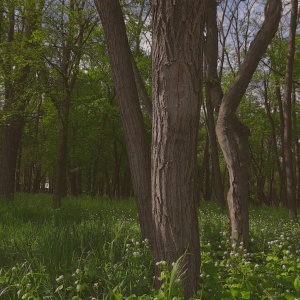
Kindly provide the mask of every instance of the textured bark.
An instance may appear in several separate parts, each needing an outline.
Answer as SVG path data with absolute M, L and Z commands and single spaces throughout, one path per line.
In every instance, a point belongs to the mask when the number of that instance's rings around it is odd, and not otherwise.
M 201 97 L 202 50 L 202 38 L 207 1 L 167 1 L 154 0 L 152 4 L 153 20 L 152 76 L 153 86 L 152 152 L 152 208 L 154 219 L 155 237 L 154 250 L 156 262 L 165 261 L 170 264 L 186 253 L 183 265 L 183 282 L 185 298 L 191 297 L 197 290 L 199 284 L 200 254 L 199 235 L 197 213 L 196 184 L 195 180 L 196 170 L 197 138 Z
M 293 70 L 295 50 L 295 41 L 297 25 L 298 5 L 298 0 L 292 0 L 290 28 L 288 43 L 288 51 L 286 64 L 285 79 L 284 107 L 284 132 L 283 155 L 283 159 L 285 171 L 286 179 L 286 193 L 287 201 L 289 212 L 290 219 L 295 220 L 297 217 L 296 192 L 295 177 L 293 164 L 294 164 L 292 149 L 292 98 L 291 100 L 293 84 L 292 82 L 293 74 Z
M 281 17 L 281 0 L 268 0 L 265 9 L 265 20 L 260 30 L 252 42 L 247 53 L 233 82 L 224 96 L 220 107 L 217 125 L 217 135 L 222 149 L 229 173 L 229 177 L 230 187 L 227 198 L 229 207 L 232 243 L 237 245 L 243 242 L 246 249 L 249 247 L 249 231 L 248 200 L 249 194 L 248 190 L 249 168 L 249 159 L 250 159 L 248 138 L 250 134 L 249 129 L 238 120 L 235 114 L 244 94 L 261 58 L 275 34 Z
M 125 134 L 125 139 L 134 192 L 137 202 L 141 229 L 143 238 L 147 238 L 153 241 L 153 230 L 151 210 L 151 202 L 150 153 L 140 105 L 132 64 L 132 56 L 129 46 L 122 11 L 118 0 L 94 0 L 100 16 L 105 35 L 117 98 L 121 116 L 122 123 Z

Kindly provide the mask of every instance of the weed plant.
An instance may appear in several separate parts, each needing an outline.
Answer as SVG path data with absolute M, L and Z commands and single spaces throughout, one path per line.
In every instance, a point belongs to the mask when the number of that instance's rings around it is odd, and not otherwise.
M 64 199 L 62 208 L 56 210 L 52 209 L 51 195 L 30 195 L 18 194 L 13 204 L 0 206 L 0 299 L 84 299 L 130 299 L 161 299 L 170 300 L 183 299 L 181 287 L 181 258 L 169 268 L 164 261 L 158 263 L 161 273 L 159 279 L 164 281 L 159 291 L 153 289 L 154 276 L 153 255 L 149 242 L 141 239 L 134 200 L 91 199 L 86 197 Z M 266 207 L 250 207 L 250 252 L 245 251 L 243 245 L 231 245 L 228 215 L 224 212 L 220 211 L 214 203 L 206 202 L 201 204 L 199 215 L 202 260 L 201 269 L 200 291 L 193 299 L 280 299 L 295 300 L 300 299 L 300 222 L 289 222 L 286 210 L 281 207 L 274 208 Z

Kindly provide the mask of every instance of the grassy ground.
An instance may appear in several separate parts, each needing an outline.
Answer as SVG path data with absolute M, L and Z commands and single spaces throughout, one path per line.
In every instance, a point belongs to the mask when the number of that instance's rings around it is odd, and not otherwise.
M 176 274 L 176 264 L 171 274 L 161 263 L 162 277 L 167 280 L 161 290 L 156 292 L 153 288 L 153 255 L 147 241 L 141 240 L 137 220 L 136 208 L 132 200 L 91 199 L 87 197 L 75 198 L 66 198 L 61 209 L 53 211 L 49 195 L 16 195 L 16 201 L 12 206 L 0 206 L 0 299 L 158 299 L 183 299 L 174 279 Z M 282 208 L 252 207 L 250 211 L 251 225 L 250 223 L 251 249 L 250 253 L 245 252 L 241 244 L 236 252 L 231 250 L 228 219 L 226 213 L 222 212 L 212 203 L 202 203 L 199 213 L 199 219 L 201 235 L 202 257 L 200 290 L 195 299 L 281 299 L 294 300 L 300 298 L 300 222 L 288 222 L 287 212 Z

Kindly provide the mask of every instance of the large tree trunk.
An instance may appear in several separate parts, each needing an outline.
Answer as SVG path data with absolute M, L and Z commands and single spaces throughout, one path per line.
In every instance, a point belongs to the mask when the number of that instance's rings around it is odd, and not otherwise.
M 136 197 L 141 229 L 143 238 L 147 238 L 153 241 L 153 225 L 151 211 L 151 197 L 150 158 L 149 145 L 143 120 L 132 64 L 132 56 L 129 46 L 122 11 L 118 0 L 94 0 L 99 13 L 104 31 L 112 70 L 114 83 L 123 126 L 125 134 L 125 139 L 135 197 Z
M 248 201 L 249 155 L 249 145 L 248 138 L 250 133 L 249 129 L 238 120 L 236 116 L 236 111 L 260 60 L 276 32 L 280 20 L 281 12 L 281 0 L 268 0 L 265 9 L 265 20 L 260 30 L 252 42 L 241 66 L 233 82 L 224 96 L 220 107 L 217 125 L 217 134 L 225 159 L 229 173 L 230 188 L 227 197 L 229 208 L 231 227 L 231 234 L 233 246 L 239 245 L 242 241 L 246 250 L 249 246 L 249 232 Z
M 289 212 L 290 219 L 295 220 L 297 217 L 296 192 L 295 180 L 294 167 L 293 168 L 294 161 L 292 151 L 292 107 L 291 103 L 293 70 L 295 49 L 295 41 L 297 24 L 298 4 L 298 0 L 292 0 L 291 16 L 289 37 L 288 44 L 288 52 L 286 65 L 285 80 L 284 108 L 284 132 L 283 155 L 283 159 L 285 171 L 286 179 L 286 193 L 287 201 Z
M 155 254 L 155 261 L 166 261 L 169 265 L 185 254 L 183 266 L 183 282 L 185 298 L 190 298 L 199 287 L 200 251 L 197 210 L 196 173 L 197 139 L 201 98 L 202 48 L 202 37 L 204 25 L 204 18 L 207 1 L 167 1 L 153 0 L 153 7 L 153 91 L 152 160 L 152 209 L 154 218 L 155 236 L 154 250 Z

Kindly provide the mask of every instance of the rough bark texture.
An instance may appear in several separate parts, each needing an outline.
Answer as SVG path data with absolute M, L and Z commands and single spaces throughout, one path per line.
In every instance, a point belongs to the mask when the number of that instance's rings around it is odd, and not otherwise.
M 183 282 L 185 298 L 192 296 L 199 286 L 200 254 L 196 191 L 196 168 L 197 138 L 201 97 L 202 50 L 201 51 L 205 12 L 207 1 L 189 1 L 154 0 L 152 4 L 153 18 L 153 28 L 152 69 L 153 86 L 152 153 L 152 209 L 154 218 L 155 238 L 154 249 L 156 262 L 166 261 L 170 264 L 186 253 L 183 265 Z
M 224 96 L 220 107 L 217 125 L 217 134 L 229 172 L 229 179 L 230 187 L 227 198 L 229 207 L 231 227 L 232 244 L 237 245 L 243 242 L 246 249 L 249 247 L 249 233 L 248 200 L 249 159 L 250 159 L 248 138 L 250 134 L 249 129 L 238 120 L 235 114 L 244 94 L 261 58 L 275 34 L 281 17 L 281 0 L 268 0 L 265 9 L 265 20 L 260 30 L 252 42 L 241 66 L 233 82 Z
M 94 0 L 99 13 L 104 31 L 112 70 L 114 83 L 124 131 L 127 151 L 134 191 L 137 202 L 141 228 L 143 238 L 147 238 L 153 241 L 153 230 L 151 210 L 151 200 L 150 155 L 148 143 L 141 110 L 139 102 L 139 98 L 132 66 L 132 58 L 128 42 L 122 11 L 118 0 Z
M 293 165 L 294 163 L 292 151 L 292 104 L 291 106 L 292 86 L 293 71 L 295 48 L 295 41 L 297 24 L 298 4 L 298 0 L 292 0 L 291 16 L 289 37 L 288 44 L 288 50 L 286 66 L 285 79 L 284 109 L 284 128 L 283 159 L 286 177 L 286 194 L 287 202 L 289 210 L 289 215 L 292 220 L 296 220 L 297 216 L 296 193 L 295 178 L 294 169 Z

